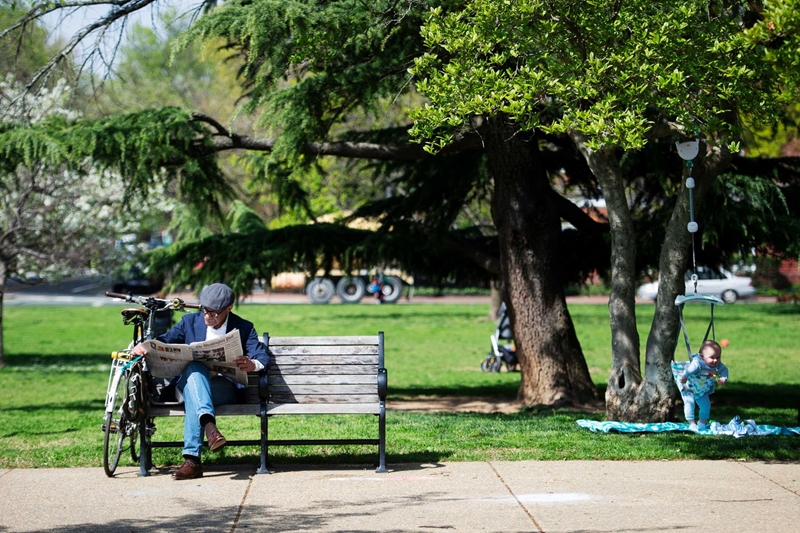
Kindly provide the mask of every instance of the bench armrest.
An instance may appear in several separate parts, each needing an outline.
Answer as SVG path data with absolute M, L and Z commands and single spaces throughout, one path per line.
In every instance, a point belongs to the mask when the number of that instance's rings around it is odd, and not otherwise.
M 377 381 L 378 393 L 380 400 L 385 401 L 388 393 L 388 377 L 386 368 L 378 368 Z
M 268 382 L 269 384 L 267 368 L 259 375 L 258 386 L 259 399 L 263 401 L 268 398 Z

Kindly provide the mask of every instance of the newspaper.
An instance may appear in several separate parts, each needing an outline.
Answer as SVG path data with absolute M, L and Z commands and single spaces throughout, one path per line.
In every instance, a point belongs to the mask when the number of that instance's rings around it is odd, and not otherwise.
M 145 358 L 152 377 L 169 378 L 180 375 L 191 361 L 197 361 L 206 365 L 212 373 L 217 373 L 243 385 L 247 385 L 247 373 L 237 367 L 234 363 L 235 359 L 243 355 L 243 350 L 238 330 L 234 329 L 222 337 L 189 344 L 169 344 L 154 340 L 148 340 L 143 343 L 147 351 Z

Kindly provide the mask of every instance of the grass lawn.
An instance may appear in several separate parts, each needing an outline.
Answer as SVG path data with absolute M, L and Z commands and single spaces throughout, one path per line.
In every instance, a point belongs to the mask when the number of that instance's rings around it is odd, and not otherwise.
M 3 314 L 7 367 L 0 372 L 0 467 L 101 466 L 102 457 L 102 419 L 110 351 L 127 346 L 132 332 L 123 326 L 117 307 L 6 307 Z M 595 434 L 576 426 L 579 418 L 603 419 L 601 415 L 564 410 L 536 410 L 510 414 L 388 412 L 388 463 L 473 460 L 564 459 L 737 459 L 800 460 L 800 441 L 795 437 L 757 437 L 738 439 L 678 433 L 618 435 Z M 519 373 L 484 374 L 479 367 L 489 348 L 489 336 L 496 326 L 487 317 L 486 305 L 438 305 L 407 304 L 378 306 L 246 305 L 237 311 L 256 324 L 258 330 L 275 335 L 349 335 L 385 332 L 390 401 L 417 397 L 478 396 L 509 400 L 515 398 Z M 800 393 L 800 307 L 768 304 L 738 304 L 717 309 L 716 338 L 731 340 L 722 357 L 731 373 L 729 384 L 712 396 L 712 418 L 726 423 L 735 415 L 772 425 L 795 426 Z M 571 305 L 570 309 L 593 379 L 602 392 L 611 367 L 607 306 L 601 305 Z M 275 417 L 270 424 L 270 438 L 320 436 L 364 437 L 378 434 L 374 417 L 316 417 Z M 377 456 L 373 447 L 302 447 L 271 448 L 274 462 L 372 463 Z M 227 417 L 219 424 L 228 439 L 257 438 L 257 419 Z M 206 461 L 258 464 L 257 448 L 228 448 L 218 454 L 206 454 Z M 689 307 L 686 314 L 694 347 L 698 346 L 708 323 L 708 307 Z M 182 419 L 158 419 L 158 439 L 181 439 Z M 178 463 L 181 459 L 178 449 L 155 449 L 154 460 L 158 465 Z M 637 307 L 643 343 L 655 308 L 647 304 Z M 680 338 L 675 357 L 688 358 Z

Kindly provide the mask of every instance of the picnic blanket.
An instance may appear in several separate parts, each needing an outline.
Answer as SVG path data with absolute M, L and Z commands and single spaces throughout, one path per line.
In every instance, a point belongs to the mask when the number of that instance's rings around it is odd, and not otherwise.
M 611 433 L 611 432 L 628 433 L 651 432 L 657 433 L 674 431 L 691 432 L 703 435 L 726 435 L 735 437 L 777 435 L 794 436 L 800 436 L 800 427 L 786 427 L 756 424 L 754 420 L 741 420 L 739 416 L 735 416 L 728 424 L 721 424 L 717 422 L 712 422 L 707 429 L 691 430 L 688 423 L 676 423 L 672 422 L 656 423 L 633 423 L 610 421 L 599 421 L 582 419 L 577 421 L 578 425 L 594 432 Z

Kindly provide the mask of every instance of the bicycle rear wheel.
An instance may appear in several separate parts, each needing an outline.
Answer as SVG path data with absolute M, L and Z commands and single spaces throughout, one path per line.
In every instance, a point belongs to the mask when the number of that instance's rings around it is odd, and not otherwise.
M 130 450 L 131 460 L 135 463 L 139 462 L 140 458 L 137 447 L 138 443 L 137 442 L 139 438 L 139 424 L 137 423 L 132 427 L 132 431 L 130 431 Z
M 144 422 L 144 416 L 147 409 L 148 389 L 147 385 L 148 379 L 142 363 L 138 362 L 130 368 L 126 388 L 126 397 L 123 409 L 127 416 L 127 432 L 130 437 L 130 451 L 131 459 L 137 463 L 140 459 L 137 449 L 138 441 Z

